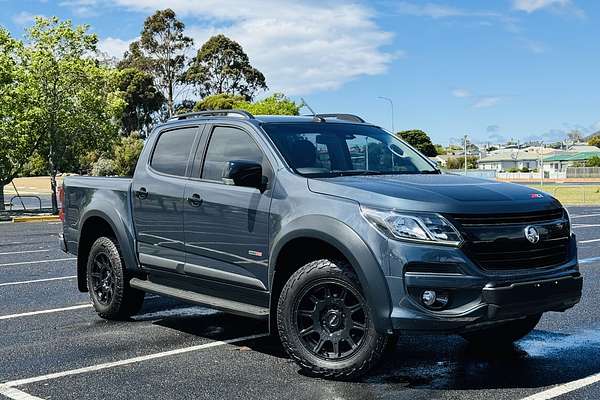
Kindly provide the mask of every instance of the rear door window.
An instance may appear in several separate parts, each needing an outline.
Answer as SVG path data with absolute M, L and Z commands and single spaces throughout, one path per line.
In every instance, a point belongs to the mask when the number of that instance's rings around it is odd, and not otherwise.
M 161 173 L 178 176 L 185 176 L 189 157 L 193 146 L 197 127 L 186 128 L 171 130 L 161 133 L 156 144 L 150 164 L 153 169 Z

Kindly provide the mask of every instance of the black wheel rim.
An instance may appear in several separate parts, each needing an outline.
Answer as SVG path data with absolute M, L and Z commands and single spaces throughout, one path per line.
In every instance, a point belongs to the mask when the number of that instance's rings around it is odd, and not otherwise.
M 366 306 L 363 298 L 352 286 L 343 281 L 331 280 L 318 282 L 306 288 L 298 298 L 294 308 L 294 317 L 296 322 L 297 334 L 303 346 L 314 355 L 327 360 L 339 360 L 350 357 L 357 352 L 366 339 L 368 317 Z
M 90 277 L 91 275 L 91 284 L 94 295 L 98 302 L 103 305 L 108 305 L 112 300 L 115 288 L 115 283 L 113 267 L 107 254 L 103 253 L 99 253 L 94 256 Z

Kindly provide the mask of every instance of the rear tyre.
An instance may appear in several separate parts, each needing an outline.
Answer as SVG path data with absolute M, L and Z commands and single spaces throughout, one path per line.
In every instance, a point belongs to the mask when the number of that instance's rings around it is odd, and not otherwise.
M 361 292 L 358 280 L 346 262 L 326 260 L 318 260 L 305 265 L 295 272 L 284 286 L 278 303 L 277 316 L 278 328 L 283 347 L 302 369 L 310 375 L 336 379 L 352 379 L 364 374 L 381 358 L 387 344 L 387 335 L 378 333 L 375 329 L 369 304 Z
M 509 345 L 518 340 L 526 336 L 534 329 L 541 319 L 542 314 L 537 314 L 523 319 L 507 322 L 500 325 L 472 332 L 465 333 L 461 335 L 464 339 L 477 346 L 488 346 Z
M 87 264 L 87 286 L 94 308 L 100 317 L 111 320 L 120 320 L 127 319 L 138 312 L 143 303 L 145 293 L 129 286 L 129 277 L 119 251 L 118 244 L 115 239 L 108 237 L 100 237 L 93 244 L 90 251 Z

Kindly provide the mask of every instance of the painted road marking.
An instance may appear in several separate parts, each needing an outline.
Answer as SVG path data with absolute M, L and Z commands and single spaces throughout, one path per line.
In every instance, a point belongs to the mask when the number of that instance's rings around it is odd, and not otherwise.
M 571 227 L 575 228 L 579 228 L 596 227 L 600 227 L 600 224 L 575 224 Z
M 10 399 L 15 400 L 44 400 L 40 398 L 32 395 L 30 395 L 20 390 L 15 388 L 10 387 L 0 384 L 0 394 Z
M 600 257 L 592 257 L 590 258 L 580 259 L 579 262 L 579 264 L 583 264 L 590 263 L 598 261 L 600 261 Z
M 30 250 L 24 251 L 6 252 L 0 253 L 0 257 L 2 255 L 9 255 L 20 254 L 31 253 L 48 252 L 51 250 L 49 249 L 45 249 L 43 250 Z
M 0 267 L 4 267 L 22 265 L 28 265 L 42 263 L 47 263 L 65 261 L 70 261 L 75 260 L 77 259 L 73 257 L 71 258 L 66 258 L 58 259 L 46 260 L 34 261 L 22 262 L 12 263 L 0 264 Z
M 55 313 L 59 312 L 72 310 L 92 307 L 92 304 L 82 304 L 74 306 L 43 310 L 14 314 L 0 316 L 0 320 L 5 320 L 37 315 Z
M 15 282 L 1 283 L 0 282 L 0 287 L 7 286 L 12 286 L 26 284 L 36 283 L 41 282 L 45 282 L 63 280 L 73 279 L 77 277 L 78 276 L 67 276 L 65 277 L 49 278 L 33 280 Z
M 71 370 L 43 375 L 35 377 L 6 382 L 2 385 L 9 388 L 45 381 L 102 370 L 117 367 L 124 366 L 145 361 L 157 359 L 175 355 L 183 354 L 224 345 L 251 340 L 268 336 L 266 332 L 265 334 L 259 334 L 221 341 L 216 341 L 199 345 L 141 356 L 131 358 L 113 362 L 109 362 Z
M 582 388 L 596 383 L 600 381 L 600 373 L 574 381 L 566 383 L 536 394 L 527 397 L 521 400 L 547 400 L 555 398 L 562 395 Z
M 600 241 L 600 237 L 599 239 L 594 239 L 578 241 L 578 244 L 582 244 L 595 242 L 599 242 Z
M 593 217 L 600 216 L 600 213 L 596 214 L 591 214 L 575 215 L 571 215 L 571 219 L 582 218 L 589 217 Z

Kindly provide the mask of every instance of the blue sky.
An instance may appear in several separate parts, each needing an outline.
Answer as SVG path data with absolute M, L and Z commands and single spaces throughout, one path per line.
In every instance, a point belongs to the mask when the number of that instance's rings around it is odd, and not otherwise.
M 145 18 L 158 8 L 172 7 L 184 22 L 197 47 L 213 34 L 224 33 L 241 43 L 256 66 L 264 72 L 272 91 L 283 91 L 298 100 L 301 95 L 318 112 L 350 112 L 390 129 L 390 105 L 376 97 L 387 96 L 395 102 L 395 130 L 419 128 L 427 131 L 435 142 L 446 144 L 467 133 L 478 143 L 496 142 L 507 138 L 557 140 L 573 128 L 587 134 L 600 130 L 600 1 L 591 0 L 403 1 L 384 0 L 351 2 L 339 0 L 303 1 L 283 0 L 197 0 L 0 0 L 0 24 L 19 37 L 35 15 L 56 16 L 87 24 L 99 35 L 101 50 L 119 57 L 129 42 L 138 36 Z

